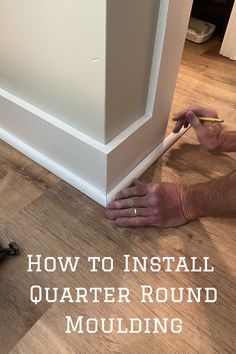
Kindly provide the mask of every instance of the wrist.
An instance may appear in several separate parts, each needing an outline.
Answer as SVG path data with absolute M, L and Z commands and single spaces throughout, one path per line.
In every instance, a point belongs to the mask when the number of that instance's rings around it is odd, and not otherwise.
M 183 191 L 181 199 L 181 210 L 183 215 L 187 221 L 195 220 L 204 217 L 236 217 L 236 188 L 235 190 L 236 183 L 236 170 L 231 173 L 231 174 L 215 179 L 209 181 L 204 183 L 195 184 L 191 185 L 183 186 Z
M 215 146 L 215 148 L 210 151 L 214 154 L 219 154 L 223 152 L 224 150 L 225 145 L 227 140 L 228 134 L 228 132 L 224 129 L 223 128 L 219 136 L 217 146 Z
M 206 209 L 207 200 L 208 188 L 205 183 L 198 183 L 200 184 L 186 185 L 185 185 L 183 189 L 182 206 L 182 212 L 187 221 L 190 221 L 198 219 L 202 217 L 208 216 L 207 213 L 207 207 Z
M 226 133 L 225 131 L 224 139 L 221 148 L 221 152 L 231 152 L 236 151 L 236 132 L 232 131 L 227 131 Z

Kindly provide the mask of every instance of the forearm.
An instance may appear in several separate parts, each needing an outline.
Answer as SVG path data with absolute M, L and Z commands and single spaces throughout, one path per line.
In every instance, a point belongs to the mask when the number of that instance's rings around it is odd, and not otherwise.
M 220 147 L 220 152 L 236 152 L 236 131 L 226 131 L 225 134 L 222 144 L 221 149 Z
M 230 174 L 220 178 L 209 181 L 209 182 L 186 186 L 185 195 L 182 202 L 183 206 L 183 213 L 187 220 L 192 220 L 204 217 L 236 217 L 236 170 Z

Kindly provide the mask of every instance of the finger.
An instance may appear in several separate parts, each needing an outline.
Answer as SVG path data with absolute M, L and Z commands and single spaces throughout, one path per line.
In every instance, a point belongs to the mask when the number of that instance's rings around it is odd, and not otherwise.
M 121 217 L 116 219 L 116 223 L 121 226 L 134 227 L 140 227 L 144 226 L 151 225 L 151 222 L 148 217 L 135 217 L 129 218 L 125 217 L 123 218 Z
M 186 119 L 191 125 L 194 129 L 198 129 L 202 124 L 198 117 L 197 116 L 193 111 L 190 111 L 186 113 Z
M 128 208 L 130 209 L 119 209 L 121 210 L 115 209 L 110 209 L 106 211 L 106 217 L 111 220 L 114 220 L 118 218 L 135 218 L 140 217 L 151 216 L 153 213 L 153 209 L 151 208 L 138 208 L 136 209 L 137 213 L 135 217 L 134 212 L 132 208 Z
M 209 108 L 205 108 L 199 107 L 198 109 L 194 110 L 193 109 L 194 113 L 198 116 L 213 117 L 218 117 L 218 114 L 216 110 L 214 109 Z
M 177 122 L 175 125 L 174 130 L 173 128 L 173 133 L 178 133 L 184 124 L 186 124 L 186 120 L 182 122 L 182 121 Z
M 134 185 L 146 185 L 148 184 L 144 182 L 139 180 L 140 179 L 135 178 L 133 182 Z
M 173 116 L 173 121 L 185 121 L 185 115 L 187 112 L 187 110 L 184 114 L 178 115 Z
M 145 207 L 147 206 L 147 202 L 145 198 L 143 197 L 132 197 L 134 198 L 129 198 L 116 200 L 108 204 L 107 209 L 123 209 L 136 207 Z
M 187 112 L 192 111 L 198 116 L 214 117 L 218 117 L 218 114 L 216 110 L 211 108 L 206 108 L 198 106 L 191 106 L 189 107 L 188 107 L 178 113 L 174 115 L 173 120 L 176 121 L 184 120 Z
M 134 196 L 144 196 L 148 192 L 146 184 L 141 184 L 136 186 L 128 188 L 127 188 L 120 192 L 116 194 L 115 200 L 127 198 Z
M 190 106 L 186 108 L 179 112 L 175 114 L 174 113 L 173 119 L 174 121 L 178 121 L 185 120 L 185 116 L 188 111 L 193 110 L 194 110 L 194 107 L 192 106 Z

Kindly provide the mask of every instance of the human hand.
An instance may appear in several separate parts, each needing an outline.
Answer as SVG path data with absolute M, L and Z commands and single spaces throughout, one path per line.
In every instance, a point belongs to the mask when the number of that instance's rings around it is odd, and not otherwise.
M 137 227 L 151 225 L 149 226 L 172 227 L 182 225 L 189 221 L 185 215 L 188 215 L 185 195 L 186 193 L 186 187 L 178 184 L 170 183 L 145 183 L 135 180 L 134 182 L 134 186 L 126 189 L 118 193 L 114 201 L 108 204 L 106 211 L 107 218 L 113 220 L 120 226 L 132 226 Z
M 214 122 L 201 122 L 198 117 L 204 116 L 205 117 L 210 117 L 214 118 L 218 117 L 217 112 L 213 109 L 204 108 L 199 106 L 193 106 L 189 107 L 175 115 L 173 119 L 176 123 L 175 127 L 173 131 L 175 133 L 179 132 L 183 125 L 186 129 L 189 124 L 195 129 L 199 142 L 205 147 L 209 150 L 216 153 L 221 151 L 224 141 L 226 137 L 226 133 L 224 127 L 220 123 Z

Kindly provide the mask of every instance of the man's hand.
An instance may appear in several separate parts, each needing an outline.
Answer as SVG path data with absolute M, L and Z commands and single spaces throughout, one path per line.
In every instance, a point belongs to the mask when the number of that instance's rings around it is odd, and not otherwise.
M 189 221 L 185 215 L 185 209 L 187 208 L 185 198 L 186 191 L 184 186 L 172 183 L 143 183 L 135 179 L 133 187 L 128 188 L 117 194 L 115 201 L 108 204 L 106 212 L 106 216 L 111 220 L 115 220 L 118 225 L 125 226 L 146 226 L 148 225 L 164 227 L 170 227 L 182 225 Z M 136 216 L 134 213 L 134 208 L 136 208 Z
M 198 219 L 202 217 L 236 217 L 236 170 L 231 173 L 223 177 L 211 180 L 207 182 L 189 185 L 182 185 L 170 183 L 143 183 L 136 180 L 133 187 L 124 190 L 117 195 L 116 199 L 107 206 L 106 214 L 109 219 L 115 220 L 118 225 L 125 226 L 145 226 L 149 225 L 163 227 L 170 227 L 182 225 L 192 220 Z M 136 213 L 133 212 L 136 208 Z
M 214 109 L 210 109 L 197 106 L 193 106 L 187 108 L 176 115 L 173 119 L 176 123 L 175 127 L 173 131 L 175 133 L 179 132 L 179 130 L 183 127 L 181 126 L 188 127 L 189 124 L 195 129 L 199 142 L 209 150 L 215 153 L 221 152 L 226 138 L 226 132 L 222 125 L 218 123 L 214 122 L 201 122 L 198 117 L 204 116 L 205 117 L 210 117 L 214 118 L 219 117 L 217 113 Z

